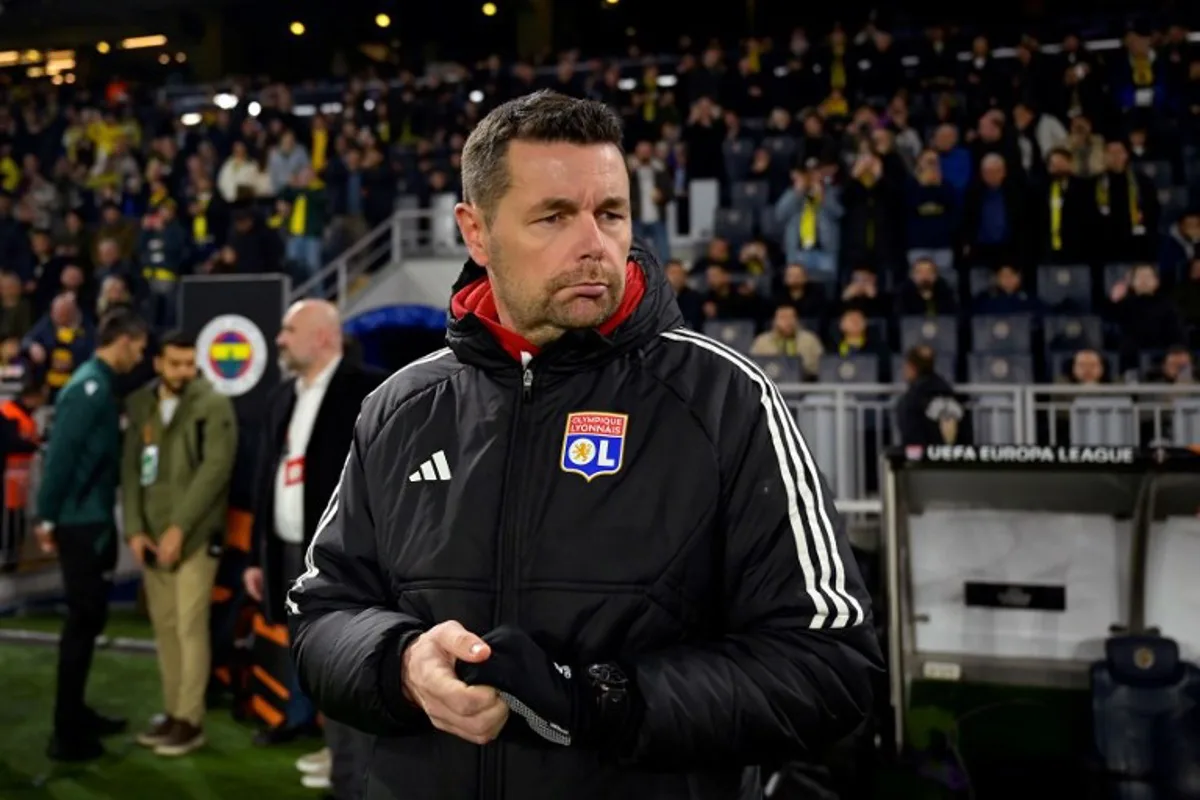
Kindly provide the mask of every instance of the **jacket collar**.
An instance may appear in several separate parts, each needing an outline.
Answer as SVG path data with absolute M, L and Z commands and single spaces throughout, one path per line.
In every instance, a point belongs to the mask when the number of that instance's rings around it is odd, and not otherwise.
M 627 265 L 625 294 L 616 312 L 603 324 L 595 328 L 571 331 L 544 348 L 536 347 L 500 324 L 486 270 L 468 259 L 452 290 L 446 342 L 460 361 L 493 371 L 510 370 L 521 364 L 523 351 L 552 371 L 575 371 L 612 358 L 626 351 L 643 345 L 659 333 L 682 324 L 682 319 L 664 272 L 649 252 L 635 245 Z

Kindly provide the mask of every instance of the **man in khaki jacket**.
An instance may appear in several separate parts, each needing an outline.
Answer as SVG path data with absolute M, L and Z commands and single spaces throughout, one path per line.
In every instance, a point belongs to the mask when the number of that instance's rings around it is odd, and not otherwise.
M 195 343 L 177 332 L 163 338 L 155 366 L 159 379 L 134 392 L 127 401 L 128 424 L 125 436 L 122 475 L 124 534 L 137 562 L 143 566 L 146 598 L 155 634 L 163 690 L 164 712 L 137 740 L 162 756 L 184 755 L 205 744 L 202 726 L 211 659 L 209 626 L 210 600 L 226 525 L 227 499 L 237 445 L 237 424 L 232 402 L 197 375 Z
M 797 357 L 801 360 L 805 377 L 811 379 L 817 375 L 820 359 L 824 351 L 820 339 L 801 325 L 795 307 L 787 303 L 782 303 L 776 308 L 771 329 L 757 336 L 751 346 L 750 355 L 755 356 L 774 357 L 778 356 Z

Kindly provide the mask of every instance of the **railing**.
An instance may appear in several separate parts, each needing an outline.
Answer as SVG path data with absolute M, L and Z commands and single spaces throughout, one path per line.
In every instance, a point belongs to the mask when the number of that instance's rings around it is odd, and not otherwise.
M 1172 444 L 1182 446 L 1200 444 L 1200 385 L 1151 385 L 1141 384 L 1094 386 L 1054 385 L 997 385 L 967 384 L 955 387 L 965 410 L 962 436 L 977 444 L 1134 445 Z M 902 444 L 895 422 L 894 405 L 904 386 L 880 384 L 791 384 L 779 387 L 806 438 L 814 458 L 844 510 L 860 513 L 876 512 L 879 493 L 878 456 L 887 447 Z

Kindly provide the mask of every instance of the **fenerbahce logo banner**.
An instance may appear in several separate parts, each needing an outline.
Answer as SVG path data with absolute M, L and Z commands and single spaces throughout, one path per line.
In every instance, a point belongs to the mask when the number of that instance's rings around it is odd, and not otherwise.
M 196 340 L 199 366 L 215 389 L 222 394 L 232 397 L 238 397 L 252 390 L 263 379 L 269 359 L 269 351 L 265 336 L 257 325 L 246 317 L 235 314 L 225 314 L 214 318 L 201 329 Z

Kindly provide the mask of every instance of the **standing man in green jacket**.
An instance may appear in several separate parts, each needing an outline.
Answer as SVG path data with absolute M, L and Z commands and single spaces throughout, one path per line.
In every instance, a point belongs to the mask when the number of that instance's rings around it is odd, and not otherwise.
M 227 501 L 237 446 L 237 424 L 232 402 L 197 374 L 195 342 L 178 331 L 163 337 L 159 354 L 154 360 L 158 379 L 134 392 L 126 401 L 127 423 L 121 480 L 125 536 L 136 561 L 143 566 L 145 595 L 155 635 L 165 710 L 137 740 L 161 756 L 182 756 L 204 745 L 203 720 L 211 660 L 209 625 L 211 596 L 226 528 Z
M 120 409 L 113 387 L 115 376 L 129 372 L 141 362 L 147 339 L 146 323 L 126 308 L 120 308 L 108 313 L 99 325 L 99 346 L 92 358 L 81 364 L 58 394 L 36 509 L 40 522 L 35 530 L 43 552 L 58 553 L 68 611 L 59 644 L 54 731 L 47 754 L 55 760 L 80 761 L 98 757 L 105 752 L 99 737 L 123 731 L 126 721 L 101 716 L 85 704 L 85 690 L 95 644 L 107 621 L 108 598 L 118 553 L 114 514 L 121 459 Z

